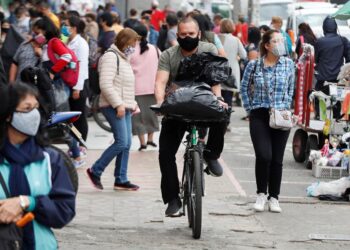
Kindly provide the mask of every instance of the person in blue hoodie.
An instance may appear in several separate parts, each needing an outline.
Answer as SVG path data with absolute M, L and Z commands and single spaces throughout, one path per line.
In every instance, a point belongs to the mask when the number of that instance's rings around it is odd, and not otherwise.
M 316 76 L 317 82 L 316 86 L 316 90 L 321 90 L 323 86 L 325 81 L 333 82 L 337 82 L 337 77 L 343 64 L 350 61 L 349 52 L 349 42 L 347 38 L 340 36 L 337 32 L 338 28 L 335 19 L 330 17 L 326 17 L 323 23 L 323 27 L 324 37 L 317 39 L 315 46 L 315 63 L 316 65 L 315 70 L 317 71 Z
M 49 250 L 58 248 L 57 242 L 51 228 L 62 228 L 70 222 L 75 215 L 75 201 L 76 195 L 64 162 L 59 153 L 51 148 L 43 146 L 38 133 L 41 123 L 41 119 L 37 97 L 37 91 L 30 85 L 20 83 L 13 85 L 0 87 L 0 98 L 1 102 L 0 117 L 0 173 L 3 178 L 6 188 L 0 185 L 0 224 L 16 223 L 26 212 L 32 212 L 36 218 L 24 227 L 22 249 L 31 250 Z M 10 195 L 6 196 L 6 189 Z

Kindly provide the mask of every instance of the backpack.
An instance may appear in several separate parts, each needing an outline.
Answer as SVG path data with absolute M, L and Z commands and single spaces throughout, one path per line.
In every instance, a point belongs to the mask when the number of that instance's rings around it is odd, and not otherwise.
M 98 51 L 98 41 L 91 36 L 92 35 L 87 34 L 86 36 L 86 40 L 88 44 L 89 48 L 89 58 L 88 56 L 89 63 L 89 67 L 94 67 L 98 61 L 99 57 L 101 56 L 99 52 Z
M 60 76 L 64 82 L 66 84 L 70 87 L 74 87 L 77 83 L 78 82 L 79 70 L 79 62 L 74 52 L 70 49 L 62 42 L 62 43 L 71 55 L 72 59 L 68 65 L 60 72 Z M 55 54 L 52 49 L 52 43 L 56 40 L 62 41 L 57 38 L 53 38 L 48 42 L 48 46 L 47 50 L 50 61 L 54 64 L 59 60 Z
M 96 67 L 92 68 L 89 68 L 89 78 L 90 88 L 94 94 L 99 95 L 101 92 L 99 81 L 99 77 L 98 66 L 99 61 L 102 56 L 101 56 L 96 64 Z M 115 54 L 117 58 L 117 75 L 119 75 L 119 66 L 120 62 L 119 61 L 119 57 L 115 51 L 111 49 L 107 49 L 104 54 L 111 52 Z

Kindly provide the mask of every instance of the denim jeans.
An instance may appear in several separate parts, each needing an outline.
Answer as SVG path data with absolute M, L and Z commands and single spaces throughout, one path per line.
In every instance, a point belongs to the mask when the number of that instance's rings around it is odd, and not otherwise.
M 116 157 L 115 166 L 115 170 L 114 174 L 115 178 L 115 183 L 124 183 L 128 181 L 127 174 L 130 147 L 131 147 L 131 111 L 126 111 L 124 118 L 117 118 L 116 114 L 116 110 L 111 107 L 107 107 L 105 108 L 101 108 L 101 111 L 111 126 L 114 138 L 114 143 L 107 148 L 103 153 L 99 159 L 95 162 L 91 169 L 93 173 L 97 176 L 101 176 L 103 172 L 112 160 Z

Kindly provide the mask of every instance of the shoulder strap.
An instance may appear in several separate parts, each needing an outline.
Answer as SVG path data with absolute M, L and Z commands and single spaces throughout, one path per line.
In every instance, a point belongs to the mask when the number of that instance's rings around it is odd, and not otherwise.
M 112 49 L 109 49 L 105 51 L 105 53 L 110 52 L 114 53 L 116 55 L 117 59 L 117 75 L 119 75 L 119 68 L 120 62 L 118 54 Z
M 0 183 L 6 196 L 6 198 L 10 198 L 11 196 L 8 189 L 7 188 L 6 184 L 2 175 L 0 171 Z
M 158 47 L 154 46 L 156 50 L 157 56 L 158 60 L 160 56 L 159 53 Z

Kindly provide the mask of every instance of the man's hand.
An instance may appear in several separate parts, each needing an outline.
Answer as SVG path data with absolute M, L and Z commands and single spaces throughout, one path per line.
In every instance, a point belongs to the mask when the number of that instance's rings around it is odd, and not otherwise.
M 14 222 L 16 222 L 23 216 L 24 212 L 21 206 L 20 205 L 20 201 L 19 197 L 15 197 L 13 198 L 6 199 L 4 200 L 0 200 L 0 223 L 3 223 L 8 224 Z
M 74 100 L 78 100 L 80 97 L 80 90 L 73 90 L 72 95 L 72 97 Z
M 228 104 L 220 100 L 218 100 L 218 101 L 220 105 L 221 106 L 225 108 L 226 109 L 228 109 L 229 105 L 228 107 Z
M 125 106 L 123 105 L 119 105 L 116 110 L 116 114 L 118 118 L 123 118 L 125 115 Z

